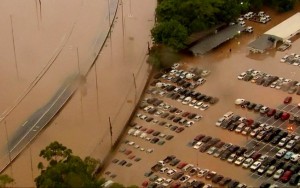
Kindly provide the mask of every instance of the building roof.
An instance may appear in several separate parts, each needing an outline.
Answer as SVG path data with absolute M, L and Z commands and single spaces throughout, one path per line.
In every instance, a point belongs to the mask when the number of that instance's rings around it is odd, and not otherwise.
M 245 28 L 238 24 L 237 24 L 226 27 L 225 29 L 219 31 L 215 34 L 209 36 L 205 38 L 189 49 L 189 50 L 193 52 L 194 55 L 202 55 L 213 49 L 226 41 L 227 41 L 232 38 L 236 35 L 245 30 Z
M 282 39 L 282 40 L 286 40 L 290 38 L 295 33 L 300 33 L 300 11 L 289 18 L 272 28 L 266 32 L 265 33 L 265 34 L 272 35 L 276 36 Z
M 274 43 L 269 39 L 272 38 L 275 40 L 278 40 L 278 37 L 272 35 L 264 34 L 260 36 L 260 37 L 248 44 L 248 46 L 250 49 L 258 51 L 262 53 L 263 52 L 267 49 L 270 49 L 273 45 Z

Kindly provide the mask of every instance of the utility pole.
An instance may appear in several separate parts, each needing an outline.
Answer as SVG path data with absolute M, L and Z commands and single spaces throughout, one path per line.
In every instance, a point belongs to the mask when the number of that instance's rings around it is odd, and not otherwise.
M 16 53 L 15 40 L 14 33 L 13 24 L 12 15 L 10 15 L 11 30 L 12 36 L 13 49 L 14 53 L 15 66 L 18 79 L 19 79 L 19 74 L 17 60 Z
M 110 136 L 111 146 L 111 151 L 112 149 L 112 145 L 113 147 L 112 140 L 113 134 L 112 130 L 112 126 L 111 121 L 109 116 L 109 122 Z
M 82 83 L 83 85 L 82 80 L 80 68 L 79 61 L 79 51 L 77 46 L 76 50 L 77 54 L 77 65 L 79 78 L 80 86 L 81 89 L 82 85 L 81 87 Z M 83 118 L 83 107 L 82 96 L 82 92 L 80 89 L 80 98 L 81 106 L 81 110 L 82 120 Z
M 131 4 L 131 0 L 129 0 L 129 9 L 130 13 L 129 13 L 128 17 L 133 17 L 132 13 Z
M 136 82 L 135 75 L 133 72 L 132 76 L 133 74 L 133 79 L 135 91 L 135 103 L 133 104 L 136 104 L 137 100 L 136 102 L 137 98 L 137 89 Z

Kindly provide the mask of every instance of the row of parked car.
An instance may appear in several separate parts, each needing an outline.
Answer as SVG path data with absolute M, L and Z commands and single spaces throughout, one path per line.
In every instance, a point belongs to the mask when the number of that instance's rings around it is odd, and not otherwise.
M 255 112 L 261 112 L 259 113 L 263 116 L 272 117 L 273 115 L 274 119 L 281 119 L 282 121 L 289 120 L 289 123 L 294 124 L 299 126 L 300 124 L 300 116 L 299 116 L 295 114 L 291 114 L 287 112 L 281 111 L 283 110 L 278 110 L 274 108 L 271 108 L 267 106 L 260 104 L 256 104 L 256 103 L 239 98 L 235 100 L 235 104 L 242 107 L 243 108 L 247 108 L 248 110 L 252 110 Z M 284 100 L 283 102 L 284 104 L 288 104 L 292 101 L 292 97 L 291 96 L 287 96 Z M 297 108 L 300 108 L 300 106 L 298 103 Z
M 204 79 L 203 77 L 208 75 L 210 72 L 206 70 L 201 70 L 201 71 L 194 69 L 190 71 L 186 71 L 182 69 L 179 69 L 180 65 L 180 63 L 175 63 L 171 68 L 167 69 L 166 69 L 162 72 L 157 73 L 153 78 L 156 79 L 150 84 L 152 85 L 157 84 L 158 88 L 162 81 L 160 80 L 163 80 L 177 85 L 184 88 L 194 89 L 201 85 L 203 85 L 206 81 L 205 77 Z
M 150 181 L 157 185 L 157 187 L 179 187 L 186 188 L 190 187 L 195 188 L 210 188 L 214 187 L 210 184 L 206 184 L 199 178 L 204 178 L 207 180 L 211 180 L 214 186 L 227 186 L 228 188 L 232 188 L 236 187 L 241 188 L 245 188 L 248 186 L 238 181 L 228 177 L 224 177 L 224 176 L 215 172 L 215 171 L 203 168 L 200 168 L 196 165 L 184 162 L 177 158 L 173 155 L 171 155 L 158 162 L 152 167 L 150 172 L 144 173 L 148 178 L 150 175 L 149 181 Z M 161 174 L 160 175 L 152 174 L 156 172 Z M 149 185 L 149 182 L 145 183 L 145 182 L 141 185 L 145 184 Z
M 288 120 L 291 116 L 291 114 L 287 112 L 279 110 L 274 109 L 276 108 L 271 108 L 267 106 L 261 104 L 257 104 L 253 102 L 243 99 L 237 99 L 236 98 L 235 103 L 237 106 L 241 106 L 242 108 L 246 108 L 249 110 L 253 110 L 256 112 L 260 112 L 261 115 L 265 115 L 268 117 L 274 117 L 274 119 L 280 119 L 283 121 Z M 285 104 L 289 104 L 291 102 L 292 98 L 292 97 L 289 96 L 285 98 L 284 102 Z
M 216 125 L 238 133 L 242 133 L 244 135 L 248 135 L 256 139 L 256 140 L 266 142 L 278 147 L 281 148 L 285 147 L 288 150 L 293 150 L 294 153 L 299 153 L 300 151 L 300 137 L 297 135 L 293 134 L 289 134 L 288 131 L 283 130 L 277 127 L 275 127 L 266 123 L 262 123 L 258 121 L 254 122 L 255 121 L 250 121 L 245 118 L 238 115 L 233 115 L 233 112 L 230 117 L 226 118 L 222 117 L 216 122 Z M 226 123 L 226 122 L 230 122 L 231 123 Z
M 280 59 L 281 64 L 282 63 L 286 63 L 296 66 L 300 66 L 300 55 L 295 53 L 290 53 L 292 54 L 286 55 Z
M 252 83 L 256 83 L 258 85 L 262 85 L 265 87 L 269 87 L 277 89 L 280 89 L 289 93 L 290 94 L 297 93 L 295 94 L 300 95 L 300 82 L 293 80 L 276 76 L 271 75 L 257 70 L 251 69 L 248 70 L 239 74 L 237 78 L 240 80 L 248 81 Z
M 251 12 L 249 12 L 243 15 L 243 19 L 244 18 L 248 20 L 261 23 L 265 24 L 271 20 L 271 17 L 264 12 L 265 11 L 261 11 L 257 13 Z
M 285 183 L 289 181 L 289 185 L 297 185 L 300 179 L 300 175 L 298 174 L 300 169 L 300 164 L 297 164 L 297 160 L 299 159 L 299 154 L 295 154 L 293 159 L 290 163 L 286 162 L 289 160 L 284 157 L 284 162 L 282 159 L 284 152 L 281 156 L 282 150 L 280 150 L 276 153 L 275 157 L 264 155 L 253 148 L 248 149 L 244 147 L 237 146 L 230 143 L 226 143 L 219 141 L 214 145 L 209 148 L 206 153 L 215 157 L 219 157 L 222 160 L 226 160 L 230 163 L 234 164 L 237 166 L 241 166 L 246 169 L 250 169 L 253 172 L 255 172 L 260 175 L 264 174 L 268 177 L 272 176 L 274 180 L 279 180 Z M 211 137 L 201 134 L 195 137 L 193 142 L 194 144 L 193 148 L 197 149 L 196 145 L 201 145 L 202 140 L 208 138 L 212 139 Z
M 201 115 L 195 113 L 185 112 L 175 107 L 163 102 L 162 100 L 155 98 L 146 98 L 141 102 L 140 107 L 144 111 L 149 113 L 150 114 L 155 114 L 153 115 L 158 116 L 161 118 L 167 119 L 179 124 L 184 125 L 188 127 L 194 124 L 194 121 L 198 121 L 203 118 L 202 117 Z M 157 101 L 161 101 L 159 105 L 158 105 Z M 178 115 L 177 117 L 174 115 Z

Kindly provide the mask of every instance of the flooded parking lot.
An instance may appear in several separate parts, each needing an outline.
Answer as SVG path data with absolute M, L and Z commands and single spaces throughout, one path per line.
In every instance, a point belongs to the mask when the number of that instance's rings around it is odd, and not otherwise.
M 293 80 L 300 80 L 298 69 L 287 64 L 280 63 L 280 59 L 286 54 L 295 53 L 300 46 L 300 40 L 294 42 L 291 48 L 283 52 L 272 50 L 264 54 L 250 54 L 247 48 L 247 44 L 262 33 L 286 18 L 281 17 L 277 20 L 276 15 L 271 13 L 273 20 L 269 23 L 265 25 L 261 25 L 249 22 L 254 28 L 254 34 L 244 34 L 230 41 L 207 55 L 199 57 L 184 57 L 182 61 L 182 66 L 185 71 L 192 67 L 196 67 L 212 71 L 206 78 L 206 82 L 202 85 L 198 86 L 195 91 L 211 96 L 219 98 L 219 102 L 211 106 L 206 110 L 202 111 L 180 103 L 167 97 L 156 94 L 145 94 L 144 98 L 156 97 L 162 100 L 169 105 L 176 107 L 184 112 L 199 113 L 204 117 L 201 120 L 190 127 L 185 127 L 184 131 L 177 133 L 165 127 L 151 122 L 147 122 L 136 117 L 131 121 L 148 129 L 153 129 L 161 132 L 167 135 L 171 134 L 175 136 L 171 141 L 167 141 L 162 145 L 154 144 L 146 140 L 135 136 L 125 135 L 122 143 L 117 150 L 113 159 L 124 160 L 127 162 L 132 163 L 130 167 L 123 166 L 116 163 L 111 163 L 105 171 L 111 173 L 103 176 L 115 181 L 124 183 L 126 185 L 136 184 L 140 186 L 143 181 L 150 179 L 143 175 L 147 171 L 158 161 L 163 159 L 169 155 L 174 155 L 183 162 L 190 163 L 202 169 L 204 168 L 216 171 L 218 173 L 230 178 L 235 179 L 251 187 L 258 187 L 262 182 L 266 181 L 273 183 L 272 179 L 262 176 L 245 169 L 236 166 L 207 154 L 191 148 L 190 141 L 199 134 L 203 134 L 208 135 L 214 138 L 218 138 L 226 143 L 231 143 L 240 146 L 252 147 L 256 146 L 262 153 L 273 157 L 279 149 L 269 144 L 262 143 L 258 145 L 256 141 L 249 137 L 216 127 L 215 122 L 227 112 L 231 111 L 241 116 L 255 120 L 263 121 L 287 131 L 289 126 L 294 126 L 293 131 L 297 134 L 299 128 L 295 125 L 290 125 L 287 121 L 275 120 L 272 118 L 263 117 L 257 113 L 237 107 L 233 102 L 238 98 L 243 98 L 254 102 L 260 104 L 297 114 L 299 110 L 296 105 L 300 100 L 299 96 L 295 94 L 289 94 L 283 91 L 261 86 L 248 82 L 238 81 L 237 76 L 241 73 L 251 68 L 257 70 Z M 160 122 L 161 120 L 171 124 L 176 124 L 171 120 L 165 119 L 158 116 L 145 113 L 145 115 L 152 117 Z M 282 105 L 283 101 L 286 96 L 293 96 L 292 105 Z M 134 147 L 136 145 L 154 149 L 152 153 L 148 153 L 140 150 Z M 130 154 L 126 155 L 118 149 L 131 150 Z M 211 182 L 194 176 L 192 178 L 212 184 Z M 280 187 L 289 185 L 275 181 Z M 127 141 L 134 141 L 133 147 L 127 144 Z M 134 157 L 138 157 L 142 159 L 137 162 L 133 161 Z M 158 172 L 157 176 L 169 177 Z M 128 172 L 135 173 L 135 176 L 127 175 Z M 109 176 L 113 173 L 113 178 Z M 143 113 L 138 110 L 137 113 Z

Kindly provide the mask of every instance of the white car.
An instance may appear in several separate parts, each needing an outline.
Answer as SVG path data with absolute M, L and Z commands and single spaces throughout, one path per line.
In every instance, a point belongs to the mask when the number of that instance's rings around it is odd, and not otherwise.
M 137 137 L 138 136 L 140 136 L 141 132 L 140 130 L 137 130 L 132 134 Z
M 128 130 L 128 135 L 132 135 L 136 130 L 137 129 L 132 128 Z
M 208 169 L 200 169 L 197 175 L 198 177 L 202 177 L 206 175 L 209 171 Z
M 251 171 L 255 171 L 261 166 L 261 162 L 259 161 L 257 161 L 253 163 L 250 167 Z
M 198 101 L 194 99 L 194 100 L 191 101 L 188 105 L 192 107 L 195 106 Z
M 276 154 L 277 159 L 278 158 L 282 158 L 285 154 L 287 151 L 286 149 L 280 149 Z
M 194 118 L 195 121 L 198 121 L 202 119 L 202 116 L 200 115 L 196 115 Z
M 178 171 L 174 169 L 169 169 L 167 172 L 168 177 L 169 176 L 172 176 Z
M 289 138 L 285 137 L 284 138 L 283 137 L 277 145 L 280 147 L 283 147 L 289 140 Z
M 168 171 L 170 169 L 168 167 L 164 167 L 160 169 L 160 173 L 164 173 Z
M 236 133 L 241 133 L 244 128 L 246 125 L 244 123 L 240 123 L 235 130 Z
M 277 180 L 283 175 L 284 171 L 283 169 L 278 169 L 280 170 L 277 170 L 273 176 L 273 179 L 276 180 Z
M 198 150 L 204 143 L 200 141 L 198 141 L 193 147 L 193 148 Z
M 203 104 L 200 108 L 201 111 L 207 110 L 209 107 L 209 105 L 207 104 Z
M 249 127 L 245 127 L 241 133 L 243 134 L 241 135 L 248 135 L 251 131 L 252 129 Z
M 290 159 L 292 162 L 297 162 L 299 160 L 300 156 L 300 154 L 293 154 Z
M 244 167 L 242 168 L 247 168 L 251 165 L 253 165 L 251 164 L 255 161 L 251 158 L 247 158 L 242 165 Z
M 194 123 L 194 121 L 189 121 L 185 123 L 185 126 L 188 127 L 192 126 Z
M 192 101 L 192 98 L 191 97 L 187 97 L 183 99 L 185 100 L 182 101 L 182 104 L 186 105 Z
M 249 26 L 245 28 L 247 29 L 245 31 L 249 33 L 253 33 L 253 27 Z
M 236 105 L 240 105 L 246 100 L 244 99 L 236 99 L 235 102 Z
M 239 166 L 245 161 L 245 157 L 240 156 L 240 157 L 237 158 L 237 160 L 235 160 L 234 164 Z
M 165 179 L 165 181 L 161 184 L 165 187 L 166 187 L 170 185 L 173 181 L 173 180 L 169 178 L 170 179 Z
M 215 126 L 220 126 L 221 124 L 225 119 L 226 118 L 222 117 L 215 123 L 217 125 Z
M 180 178 L 179 179 L 180 182 L 184 183 L 190 179 L 190 176 L 189 175 L 185 175 Z
M 245 25 L 245 21 L 241 21 L 237 23 L 239 23 L 239 25 L 241 25 L 243 27 L 247 26 Z
M 173 63 L 172 69 L 178 69 L 180 67 L 180 63 L 175 63 L 174 65 Z
M 207 81 L 203 78 L 201 78 L 197 80 L 197 84 L 198 83 L 201 85 L 205 83 Z
M 234 153 L 233 153 L 228 157 L 227 161 L 231 163 L 233 163 L 237 157 L 238 156 Z
M 142 133 L 140 136 L 140 138 L 144 139 L 145 138 L 149 135 L 146 133 Z
M 162 184 L 165 180 L 165 178 L 161 177 L 160 177 L 154 182 L 157 184 Z
M 269 110 L 269 107 L 265 106 L 264 106 L 260 109 L 260 113 L 264 114 L 265 113 Z
M 296 144 L 296 140 L 291 140 L 286 144 L 285 148 L 288 149 L 290 149 L 294 147 Z
M 217 148 L 213 146 L 214 147 L 209 148 L 209 149 L 206 153 L 210 155 L 212 155 L 217 149 Z
M 194 106 L 194 108 L 199 109 L 204 103 L 200 101 L 201 102 L 197 102 Z
M 244 79 L 244 77 L 248 74 L 246 72 L 242 72 L 240 75 L 239 74 L 237 78 L 240 80 Z

